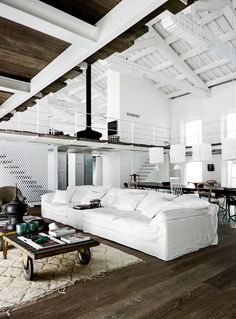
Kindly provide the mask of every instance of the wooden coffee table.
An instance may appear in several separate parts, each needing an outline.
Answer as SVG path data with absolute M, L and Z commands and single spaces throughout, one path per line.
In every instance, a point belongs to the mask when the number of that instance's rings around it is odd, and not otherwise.
M 6 259 L 7 257 L 8 244 L 13 245 L 21 251 L 23 256 L 22 261 L 23 270 L 24 276 L 26 280 L 33 280 L 33 260 L 49 257 L 74 251 L 78 251 L 78 259 L 81 264 L 86 265 L 90 262 L 91 257 L 90 248 L 101 244 L 97 241 L 92 239 L 82 242 L 71 244 L 59 244 L 55 246 L 46 248 L 36 249 L 30 245 L 20 240 L 17 235 L 13 234 L 14 235 L 3 235 L 3 258 Z
M 0 226 L 0 251 L 2 251 L 3 245 L 3 236 L 5 235 L 9 235 L 16 234 L 16 231 L 12 231 L 8 230 L 3 226 Z

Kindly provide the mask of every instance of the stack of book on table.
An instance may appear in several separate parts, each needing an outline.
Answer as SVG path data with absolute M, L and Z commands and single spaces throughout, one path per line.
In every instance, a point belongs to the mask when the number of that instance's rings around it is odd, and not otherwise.
M 53 230 L 49 230 L 49 232 L 48 232 L 50 236 L 56 237 L 60 237 L 72 234 L 75 234 L 76 230 L 70 227 L 62 227 L 64 228 L 60 228 Z
M 69 244 L 78 243 L 78 242 L 82 242 L 90 240 L 90 237 L 88 236 L 83 236 L 82 234 L 76 233 L 74 234 L 63 236 L 62 235 L 61 240 Z

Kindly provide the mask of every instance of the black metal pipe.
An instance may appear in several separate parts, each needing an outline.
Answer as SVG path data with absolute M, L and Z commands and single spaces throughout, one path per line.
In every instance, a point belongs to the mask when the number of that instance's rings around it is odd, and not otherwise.
M 86 126 L 87 128 L 91 128 L 91 65 L 89 64 L 87 65 L 86 74 Z

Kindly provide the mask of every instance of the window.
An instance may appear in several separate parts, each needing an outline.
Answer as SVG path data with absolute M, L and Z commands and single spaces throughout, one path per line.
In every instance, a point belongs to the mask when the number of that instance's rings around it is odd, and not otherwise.
M 192 121 L 186 121 L 185 124 L 185 141 L 186 145 L 191 146 L 194 144 L 197 144 L 202 142 L 202 121 L 200 120 L 194 120 Z M 185 168 L 185 183 L 192 182 L 202 182 L 203 177 L 202 176 L 202 163 L 200 162 L 187 162 Z
M 225 136 L 228 138 L 235 138 L 236 136 L 236 112 L 232 112 L 234 113 L 230 113 L 226 114 L 226 132 Z M 236 187 L 236 162 L 234 161 L 227 161 L 227 174 L 228 178 L 227 183 L 228 187 Z
M 228 161 L 228 184 L 227 182 L 228 187 L 231 187 L 236 188 L 236 162 L 234 161 Z
M 202 182 L 203 177 L 202 174 L 202 163 L 200 162 L 188 162 L 186 163 L 185 172 L 185 184 L 190 183 L 198 182 Z
M 202 121 L 200 120 L 195 120 L 193 121 L 189 121 L 185 122 L 185 139 L 186 145 L 190 146 L 194 144 L 197 144 L 202 142 Z
M 229 138 L 235 138 L 236 136 L 236 112 L 234 113 L 230 113 L 226 114 L 226 137 Z

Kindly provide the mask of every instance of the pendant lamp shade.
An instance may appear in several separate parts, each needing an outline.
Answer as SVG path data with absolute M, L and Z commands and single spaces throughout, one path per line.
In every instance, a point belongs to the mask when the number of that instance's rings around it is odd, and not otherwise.
M 154 148 L 149 148 L 149 163 L 153 164 L 157 164 L 164 163 L 164 149 L 161 147 L 152 147 Z
M 170 163 L 177 164 L 184 163 L 185 161 L 185 146 L 183 145 L 177 144 L 175 145 L 171 145 L 170 148 Z
M 235 160 L 236 158 L 236 138 L 227 138 L 222 141 L 222 159 L 225 160 Z
M 212 147 L 210 143 L 201 143 L 199 144 L 194 144 L 192 147 L 192 160 L 197 162 L 201 161 L 205 161 L 208 162 L 212 160 Z

